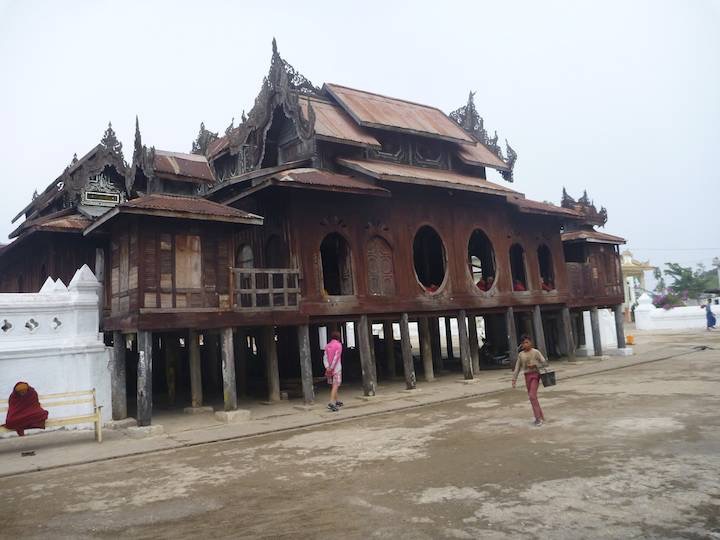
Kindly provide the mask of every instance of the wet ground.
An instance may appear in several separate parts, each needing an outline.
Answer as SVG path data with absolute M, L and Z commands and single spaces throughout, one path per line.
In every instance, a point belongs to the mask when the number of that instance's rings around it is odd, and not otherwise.
M 720 538 L 720 351 L 720 347 L 647 364 L 558 382 L 557 387 L 541 390 L 540 400 L 548 422 L 541 428 L 534 427 L 524 387 L 483 398 L 474 398 L 268 436 L 217 443 L 5 478 L 0 485 L 0 536 L 34 538 L 175 538 L 198 537 L 243 538 L 567 538 Z

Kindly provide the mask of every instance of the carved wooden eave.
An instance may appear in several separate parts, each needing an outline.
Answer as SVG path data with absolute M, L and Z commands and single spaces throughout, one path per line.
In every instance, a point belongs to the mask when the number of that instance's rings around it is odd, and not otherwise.
M 264 157 L 266 136 L 272 122 L 273 112 L 280 105 L 285 115 L 293 121 L 299 137 L 303 142 L 314 138 L 315 112 L 308 101 L 307 119 L 303 114 L 299 103 L 303 95 L 321 95 L 321 91 L 280 56 L 275 39 L 273 39 L 271 64 L 268 74 L 264 79 L 261 89 L 247 117 L 243 114 L 242 122 L 235 128 L 232 124 L 226 132 L 229 142 L 229 153 L 234 156 L 244 151 L 244 166 L 236 173 L 242 173 L 259 167 Z
M 517 154 L 514 149 L 510 146 L 507 140 L 505 140 L 507 157 L 504 157 L 502 150 L 498 142 L 497 130 L 491 138 L 484 126 L 484 120 L 479 114 L 474 102 L 474 92 L 470 92 L 467 103 L 463 106 L 450 113 L 449 116 L 453 120 L 502 161 L 506 164 L 506 169 L 498 169 L 505 180 L 509 182 L 513 182 L 513 172 L 515 164 L 517 160 Z
M 606 224 L 608 217 L 606 208 L 602 206 L 599 212 L 593 202 L 590 199 L 585 189 L 582 196 L 577 201 L 569 195 L 564 187 L 563 189 L 561 204 L 562 207 L 574 210 L 580 212 L 583 216 L 585 224 L 589 226 L 604 226 Z
M 46 209 L 54 205 L 58 206 L 58 200 L 61 199 L 60 207 L 65 208 L 77 206 L 81 201 L 83 190 L 100 176 L 107 167 L 112 167 L 123 180 L 123 184 L 127 182 L 128 166 L 123 157 L 122 147 L 110 123 L 99 143 L 79 160 L 76 154 L 60 176 L 51 183 L 42 193 L 33 196 L 33 200 L 13 218 L 12 222 L 17 221 L 24 213 L 27 222 L 43 214 Z

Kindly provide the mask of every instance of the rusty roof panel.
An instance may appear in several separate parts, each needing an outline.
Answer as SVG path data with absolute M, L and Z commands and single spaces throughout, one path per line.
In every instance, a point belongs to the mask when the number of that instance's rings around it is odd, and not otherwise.
M 577 230 L 579 231 L 574 231 L 562 233 L 561 238 L 563 242 L 578 241 L 585 241 L 593 243 L 620 244 L 624 244 L 627 242 L 624 238 L 597 231 L 593 230 Z
M 508 197 L 508 202 L 517 206 L 521 212 L 529 213 L 548 214 L 556 215 L 572 219 L 581 219 L 582 215 L 580 212 L 552 204 L 532 200 L 517 196 Z
M 292 183 L 315 187 L 322 189 L 327 188 L 333 190 L 355 192 L 364 192 L 369 194 L 373 194 L 389 196 L 389 191 L 381 187 L 374 184 L 368 180 L 322 170 L 311 168 L 299 168 L 281 172 L 271 177 L 279 184 L 292 184 Z
M 172 152 L 160 150 L 155 150 L 154 167 L 155 173 L 168 174 L 181 179 L 198 180 L 214 184 L 215 180 L 206 158 L 201 155 Z
M 310 103 L 315 114 L 315 123 L 314 128 L 317 135 L 323 138 L 359 145 L 381 147 L 377 139 L 360 126 L 341 108 L 329 102 L 315 98 L 302 96 L 299 101 L 301 109 L 306 119 L 308 115 L 308 107 Z
M 471 165 L 476 165 L 487 166 L 498 169 L 505 170 L 509 170 L 508 165 L 495 154 L 482 144 L 477 141 L 474 146 L 466 145 L 459 145 L 458 150 L 458 157 L 464 162 Z
M 517 192 L 504 186 L 490 182 L 484 179 L 461 174 L 454 171 L 416 167 L 408 165 L 386 162 L 359 160 L 340 158 L 336 162 L 351 169 L 381 180 L 396 181 L 411 183 L 435 185 L 439 187 L 446 187 L 504 195 L 513 194 L 522 195 Z
M 259 216 L 228 206 L 214 202 L 198 197 L 186 197 L 170 195 L 153 194 L 133 199 L 122 204 L 120 208 L 128 208 L 146 210 L 154 210 L 174 212 L 198 214 L 202 214 L 212 216 L 236 218 L 254 218 Z
M 324 89 L 337 100 L 356 122 L 363 126 L 368 127 L 393 130 L 468 144 L 474 144 L 475 140 L 444 113 L 437 108 L 349 88 L 334 84 L 325 83 Z

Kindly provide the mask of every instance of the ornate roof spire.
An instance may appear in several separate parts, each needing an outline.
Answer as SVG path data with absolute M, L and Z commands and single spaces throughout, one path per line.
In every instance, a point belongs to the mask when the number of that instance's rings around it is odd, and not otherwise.
M 140 130 L 139 125 L 139 119 L 137 114 L 136 116 L 135 136 L 134 141 L 134 158 L 142 152 L 142 142 Z
M 112 126 L 111 122 L 109 122 L 108 127 L 105 132 L 101 140 L 101 144 L 106 148 L 120 155 L 120 157 L 124 159 L 122 151 L 122 144 L 117 138 Z
M 197 138 L 192 144 L 191 154 L 192 153 L 206 156 L 209 144 L 218 138 L 218 133 L 211 132 L 205 128 L 204 122 L 201 122 L 199 132 Z

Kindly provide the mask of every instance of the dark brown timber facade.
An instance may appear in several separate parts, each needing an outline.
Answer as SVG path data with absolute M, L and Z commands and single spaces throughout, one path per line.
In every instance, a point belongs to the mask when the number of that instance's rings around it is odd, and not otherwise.
M 317 88 L 282 59 L 273 43 L 271 67 L 251 112 L 221 137 L 202 126 L 190 154 L 163 151 L 143 145 L 138 124 L 132 160 L 128 165 L 110 125 L 99 145 L 81 159 L 74 158 L 62 175 L 15 217 L 25 219 L 11 235 L 15 241 L 0 249 L 0 285 L 5 292 L 36 292 L 48 276 L 67 281 L 81 264 L 89 264 L 103 284 L 103 330 L 116 351 L 113 369 L 114 418 L 124 418 L 129 407 L 141 425 L 151 423 L 153 407 L 216 403 L 228 410 L 236 409 L 239 395 L 271 400 L 295 393 L 307 402 L 314 401 L 313 381 L 322 375 L 321 349 L 329 329 L 339 328 L 354 345 L 347 352 L 347 376 L 361 381 L 365 394 L 375 394 L 378 380 L 402 374 L 411 389 L 418 380 L 408 329 L 417 322 L 421 353 L 416 369 L 429 382 L 435 370 L 456 369 L 469 379 L 503 353 L 515 360 L 519 336 L 528 332 L 549 356 L 574 355 L 582 330 L 582 311 L 591 310 L 594 331 L 599 307 L 619 309 L 624 297 L 617 245 L 624 239 L 594 230 L 607 222 L 605 208 L 598 211 L 586 195 L 575 201 L 564 192 L 561 206 L 528 200 L 511 186 L 517 154 L 508 144 L 503 153 L 495 137 L 488 136 L 471 94 L 467 104 L 448 115 L 431 107 L 332 84 Z M 441 344 L 441 329 L 450 328 L 456 323 L 459 348 L 452 348 L 451 330 Z M 501 183 L 488 180 L 487 169 L 499 171 Z M 393 325 L 399 326 L 400 345 L 393 338 Z M 382 324 L 384 340 L 376 339 Z

